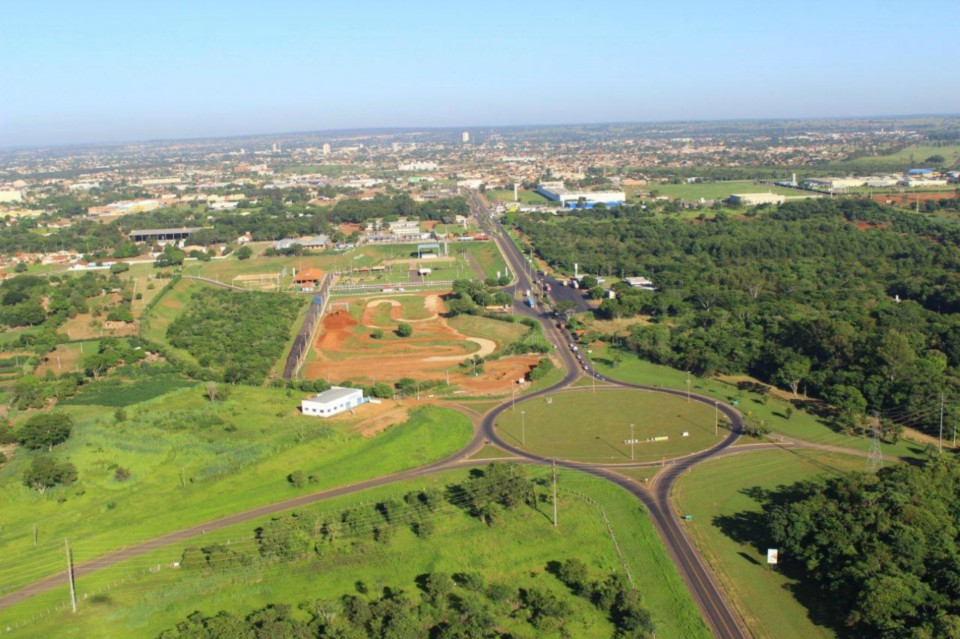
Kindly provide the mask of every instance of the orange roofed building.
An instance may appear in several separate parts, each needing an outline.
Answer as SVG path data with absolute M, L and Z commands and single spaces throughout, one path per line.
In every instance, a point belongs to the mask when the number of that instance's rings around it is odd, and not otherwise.
M 304 269 L 296 274 L 293 279 L 293 285 L 310 286 L 318 286 L 326 273 L 318 269 Z

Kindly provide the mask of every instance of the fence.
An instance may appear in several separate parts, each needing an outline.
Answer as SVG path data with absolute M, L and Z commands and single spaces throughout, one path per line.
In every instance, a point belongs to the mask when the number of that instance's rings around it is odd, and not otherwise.
M 283 372 L 283 378 L 287 380 L 293 379 L 297 375 L 310 348 L 315 333 L 330 297 L 330 291 L 333 279 L 332 274 L 326 273 L 323 281 L 315 293 L 300 330 L 295 339 L 286 359 Z

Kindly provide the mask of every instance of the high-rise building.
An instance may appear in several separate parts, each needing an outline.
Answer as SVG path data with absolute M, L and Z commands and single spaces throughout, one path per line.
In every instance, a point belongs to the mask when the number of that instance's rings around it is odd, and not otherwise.
M 272 145 L 272 152 L 275 153 L 280 153 L 281 151 L 281 147 L 279 143 L 275 141 Z
M 393 142 L 391 146 L 392 150 L 394 153 L 399 152 L 401 148 L 401 144 L 398 142 Z
M 331 147 L 329 143 L 325 143 L 322 147 L 322 151 L 323 155 L 329 155 L 331 152 Z
M 466 144 L 470 142 L 470 134 L 467 130 L 462 133 L 462 142 Z

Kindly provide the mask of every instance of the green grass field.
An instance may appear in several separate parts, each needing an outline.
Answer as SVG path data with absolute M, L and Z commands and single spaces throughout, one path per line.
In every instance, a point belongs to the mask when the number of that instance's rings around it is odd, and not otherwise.
M 187 362 L 197 365 L 196 360 L 185 350 L 173 347 L 167 342 L 167 331 L 171 323 L 187 309 L 193 292 L 206 285 L 190 280 L 182 279 L 161 295 L 155 299 L 156 302 L 152 308 L 142 316 L 141 321 L 140 332 L 143 337 L 154 342 L 164 344 Z
M 755 488 L 769 489 L 822 475 L 864 469 L 863 458 L 799 450 L 757 451 L 711 460 L 696 467 L 681 477 L 675 487 L 674 500 L 680 513 L 693 515 L 693 520 L 684 523 L 695 543 L 718 575 L 726 590 L 756 637 L 767 639 L 826 639 L 836 636 L 818 617 L 816 604 L 806 607 L 800 603 L 794 593 L 810 604 L 809 594 L 797 589 L 797 584 L 766 564 L 766 542 L 757 538 L 759 503 L 752 495 Z
M 564 587 L 545 570 L 547 562 L 578 556 L 595 576 L 625 571 L 598 508 L 605 510 L 637 586 L 654 618 L 659 639 L 706 639 L 710 634 L 648 519 L 634 498 L 618 487 L 578 472 L 560 471 L 559 528 L 551 526 L 549 503 L 542 503 L 538 511 L 526 506 L 506 514 L 501 522 L 489 528 L 449 504 L 434 514 L 436 533 L 422 541 L 405 529 L 398 532 L 387 545 L 367 540 L 339 555 L 297 563 L 261 564 L 208 575 L 170 567 L 187 545 L 230 541 L 230 549 L 253 554 L 252 532 L 259 522 L 251 522 L 140 557 L 78 581 L 80 604 L 78 615 L 53 608 L 66 600 L 65 588 L 41 595 L 0 614 L 0 625 L 27 622 L 22 632 L 30 636 L 86 637 L 153 637 L 197 609 L 209 615 L 221 610 L 243 613 L 272 601 L 296 606 L 305 600 L 335 600 L 340 594 L 356 594 L 358 581 L 375 594 L 384 586 L 400 586 L 413 597 L 420 597 L 412 582 L 418 575 L 434 571 L 480 571 L 489 582 L 509 583 L 513 588 L 537 586 L 563 595 Z M 305 512 L 321 515 L 364 503 L 368 509 L 378 500 L 433 485 L 442 486 L 463 481 L 468 471 L 454 471 L 412 482 L 406 482 L 326 502 Z M 584 601 L 566 597 L 576 613 L 566 636 L 607 638 L 613 634 L 608 621 Z M 529 469 L 530 475 L 547 478 L 547 469 Z M 560 634 L 536 635 L 556 638 Z
M 932 165 L 924 162 L 928 157 L 939 155 L 944 157 L 944 166 L 956 166 L 960 160 L 960 145 L 935 146 L 921 145 L 909 146 L 891 155 L 869 156 L 850 161 L 849 164 L 854 165 L 862 164 L 874 166 L 887 165 L 893 170 L 910 166 L 927 167 Z
M 630 424 L 634 424 L 635 442 L 633 456 L 635 461 L 655 461 L 687 454 L 707 448 L 721 440 L 727 431 L 721 428 L 718 435 L 714 434 L 715 410 L 703 404 L 649 392 L 605 389 L 594 392 L 584 389 L 518 403 L 497 419 L 498 430 L 510 444 L 526 448 L 544 456 L 591 462 L 631 462 Z M 663 436 L 670 438 L 665 441 L 652 441 Z
M 497 343 L 498 349 L 524 338 L 530 330 L 527 326 L 519 323 L 506 322 L 475 315 L 460 315 L 446 320 L 448 324 L 455 329 L 467 335 L 489 339 Z
M 757 420 L 762 420 L 771 431 L 815 443 L 867 451 L 870 447 L 870 439 L 863 437 L 851 436 L 832 430 L 815 416 L 799 409 L 788 419 L 786 415 L 787 402 L 773 397 L 764 397 L 755 393 L 740 390 L 734 385 L 710 378 L 691 377 L 692 392 L 710 396 L 725 402 L 739 401 L 741 412 Z M 599 371 L 606 377 L 634 383 L 682 389 L 686 389 L 687 373 L 669 367 L 656 365 L 627 354 L 623 355 L 622 363 L 615 367 L 610 367 L 607 347 L 591 348 L 590 357 Z M 923 446 L 913 441 L 901 439 L 897 444 L 881 444 L 884 455 L 918 459 L 923 453 Z
M 551 201 L 534 191 L 521 189 L 518 192 L 518 199 L 521 204 L 541 204 L 546 205 Z M 491 202 L 514 202 L 514 193 L 512 189 L 486 189 L 485 194 Z
M 759 184 L 750 180 L 739 180 L 708 183 L 680 184 L 649 184 L 638 189 L 645 193 L 656 191 L 659 195 L 668 196 L 675 199 L 692 200 L 698 200 L 702 198 L 707 200 L 718 199 L 725 199 L 733 194 L 746 193 L 766 193 L 770 192 L 790 197 L 799 197 L 810 194 L 808 192 L 765 184 Z M 627 193 L 635 193 L 637 189 L 630 189 Z
M 234 387 L 228 400 L 211 405 L 196 385 L 126 407 L 126 421 L 115 422 L 114 407 L 79 402 L 61 407 L 78 421 L 70 441 L 55 448 L 54 454 L 75 464 L 79 472 L 78 484 L 48 490 L 43 496 L 23 485 L 20 478 L 34 454 L 20 449 L 0 471 L 0 592 L 6 592 L 41 575 L 55 566 L 64 535 L 78 541 L 78 561 L 126 544 L 259 505 L 418 466 L 448 456 L 465 445 L 473 433 L 469 419 L 451 410 L 428 406 L 414 413 L 406 423 L 392 427 L 372 438 L 363 437 L 350 427 L 364 417 L 364 411 L 330 421 L 300 416 L 296 407 L 306 394 L 266 388 Z M 316 481 L 303 489 L 292 488 L 285 478 L 295 469 L 316 475 Z M 113 477 L 118 467 L 129 469 L 131 477 L 122 483 Z M 33 547 L 33 526 L 37 527 L 39 546 Z

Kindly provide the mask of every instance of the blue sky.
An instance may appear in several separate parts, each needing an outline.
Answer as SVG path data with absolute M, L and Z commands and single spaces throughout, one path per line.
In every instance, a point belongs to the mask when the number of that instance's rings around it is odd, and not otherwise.
M 821 2 L 525 1 L 499 2 L 321 0 L 256 2 L 205 0 L 79 1 L 5 0 L 0 11 L 0 146 L 62 144 L 366 127 L 503 125 L 689 119 L 809 117 L 960 112 L 959 38 L 956 31 L 957 0 L 932 0 L 922 3 L 852 0 Z

